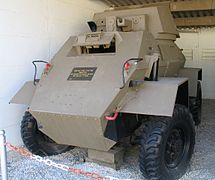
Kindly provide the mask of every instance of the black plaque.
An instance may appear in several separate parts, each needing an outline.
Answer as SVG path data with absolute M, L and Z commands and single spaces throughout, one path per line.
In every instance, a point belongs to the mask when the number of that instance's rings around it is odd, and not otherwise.
M 73 68 L 73 69 L 67 80 L 70 81 L 91 81 L 97 69 L 97 67 L 77 67 Z

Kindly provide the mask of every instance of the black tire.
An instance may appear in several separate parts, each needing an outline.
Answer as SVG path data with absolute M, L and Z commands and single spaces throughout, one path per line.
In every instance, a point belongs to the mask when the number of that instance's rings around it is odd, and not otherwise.
M 21 136 L 24 143 L 27 149 L 34 154 L 41 156 L 47 156 L 56 155 L 67 151 L 71 149 L 73 147 L 71 146 L 58 144 L 56 143 L 51 139 L 40 131 L 38 130 L 37 123 L 36 119 L 28 112 L 26 111 L 23 117 L 23 119 L 21 123 Z
M 180 105 L 176 105 L 174 110 L 173 117 L 150 117 L 149 121 L 144 124 L 143 132 L 140 145 L 141 144 L 139 160 L 140 169 L 144 177 L 148 179 L 171 180 L 175 179 L 179 179 L 186 171 L 188 167 L 191 157 L 193 153 L 195 141 L 195 130 L 193 121 L 192 116 L 188 109 L 184 106 Z
M 199 125 L 201 122 L 201 116 L 202 112 L 201 114 L 202 108 L 202 93 L 201 84 L 198 80 L 197 89 L 197 96 L 195 97 L 190 97 L 189 100 L 189 105 L 190 111 L 193 117 L 193 119 L 195 123 L 195 125 Z

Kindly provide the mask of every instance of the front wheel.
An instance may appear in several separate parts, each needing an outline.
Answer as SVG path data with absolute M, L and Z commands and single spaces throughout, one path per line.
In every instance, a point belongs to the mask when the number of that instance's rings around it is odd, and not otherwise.
M 58 144 L 51 139 L 39 130 L 37 126 L 37 122 L 35 118 L 28 112 L 26 111 L 22 121 L 21 124 L 21 136 L 24 143 L 27 149 L 34 154 L 42 156 L 47 156 L 56 155 L 67 151 L 71 149 L 71 146 Z
M 195 130 L 193 121 L 192 116 L 189 111 L 185 106 L 180 105 L 176 105 L 174 109 L 173 117 L 150 117 L 148 122 L 145 124 L 141 140 L 140 156 L 139 157 L 140 169 L 143 175 L 148 179 L 159 179 L 166 180 L 179 179 L 186 171 L 190 161 L 193 152 L 195 141 Z

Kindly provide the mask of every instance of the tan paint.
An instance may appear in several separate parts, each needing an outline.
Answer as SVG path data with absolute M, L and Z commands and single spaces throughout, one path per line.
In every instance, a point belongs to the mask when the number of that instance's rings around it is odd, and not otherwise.
M 125 149 L 122 147 L 115 147 L 106 152 L 97 150 L 88 149 L 88 158 L 92 161 L 97 163 L 101 165 L 110 167 L 116 170 L 120 170 L 119 169 L 123 162 L 124 155 Z
M 93 18 L 96 23 L 97 23 L 99 27 L 102 26 L 103 31 L 106 31 L 106 24 L 105 26 L 106 17 L 111 16 L 115 16 L 119 18 L 125 17 L 123 18 L 128 19 L 132 16 L 133 22 L 135 28 L 133 30 L 139 29 L 143 30 L 147 30 L 153 34 L 156 39 L 159 35 L 159 33 L 165 33 L 172 34 L 176 36 L 180 36 L 177 30 L 169 8 L 166 6 L 160 6 L 156 7 L 151 7 L 145 8 L 131 9 L 123 10 L 109 11 L 101 13 L 96 13 Z M 147 24 L 143 26 L 140 19 L 143 14 L 145 17 L 145 24 Z M 99 30 L 101 30 L 100 27 Z
M 196 97 L 197 95 L 197 91 L 198 75 L 199 71 L 201 71 L 201 69 L 199 68 L 182 68 L 179 72 L 179 77 L 186 77 L 190 79 L 188 80 L 189 86 L 189 95 L 193 97 Z
M 178 89 L 179 86 L 187 81 L 187 79 L 185 78 L 160 78 L 159 81 L 150 81 L 146 82 L 142 85 L 140 87 L 131 89 L 131 93 L 128 94 L 127 101 L 126 105 L 122 108 L 121 112 L 130 113 L 149 115 L 164 116 L 170 116 L 171 118 L 174 109 L 175 101 Z
M 103 138 L 103 133 L 101 127 L 101 121 L 99 118 L 93 117 L 74 116 L 70 115 L 53 113 L 47 112 L 36 112 L 31 110 L 32 115 L 36 118 L 40 128 L 41 125 L 42 127 L 40 130 L 56 141 L 57 143 L 70 145 L 74 146 L 83 147 L 91 149 L 95 149 L 103 151 L 107 151 L 117 142 L 115 142 L 104 137 Z
M 58 143 L 88 148 L 103 151 L 107 151 L 117 143 L 104 137 L 107 121 L 104 117 L 115 111 L 152 115 L 171 116 L 174 108 L 178 86 L 187 81 L 185 78 L 171 78 L 178 76 L 180 69 L 184 67 L 185 59 L 181 51 L 174 42 L 179 35 L 175 27 L 170 11 L 167 7 L 151 7 L 145 8 L 127 10 L 111 11 L 95 14 L 94 19 L 98 27 L 98 31 L 71 37 L 54 57 L 51 62 L 52 68 L 48 74 L 43 74 L 31 101 L 30 106 L 30 111 L 37 120 L 41 131 L 46 134 Z M 96 68 L 95 73 L 91 80 L 84 81 L 76 80 L 72 81 L 68 80 L 73 70 L 78 67 L 79 68 L 87 67 Z M 152 67 L 159 61 L 159 75 L 167 78 L 160 78 L 158 82 L 144 82 L 144 79 L 150 75 L 152 71 Z M 124 72 L 125 82 L 123 87 L 122 74 L 122 69 L 125 62 L 131 58 L 142 58 L 143 60 L 139 62 L 132 61 L 130 69 Z M 96 48 L 106 49 L 112 47 L 111 53 L 92 53 Z M 131 88 L 129 84 L 131 80 L 137 80 L 144 83 Z M 87 74 L 82 72 L 75 76 L 84 76 Z M 22 97 L 25 91 L 22 91 Z
M 31 105 L 30 104 L 36 89 L 36 87 L 33 83 L 33 81 L 29 81 L 27 82 L 23 85 L 23 86 L 10 101 L 10 103 L 19 104 Z

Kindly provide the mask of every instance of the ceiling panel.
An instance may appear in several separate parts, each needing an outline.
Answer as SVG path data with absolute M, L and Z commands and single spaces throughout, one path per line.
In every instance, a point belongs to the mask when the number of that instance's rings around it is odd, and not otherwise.
M 132 8 L 138 7 L 158 5 L 162 4 L 169 5 L 171 10 L 172 14 L 176 21 L 176 25 L 179 27 L 186 27 L 193 26 L 191 27 L 211 26 L 215 26 L 215 0 L 99 0 L 105 3 L 110 7 L 116 9 Z
M 100 0 L 104 2 L 108 5 L 112 7 L 120 7 L 124 6 L 137 5 L 142 5 L 155 3 L 170 2 L 170 0 Z M 178 0 L 174 0 L 176 1 Z

